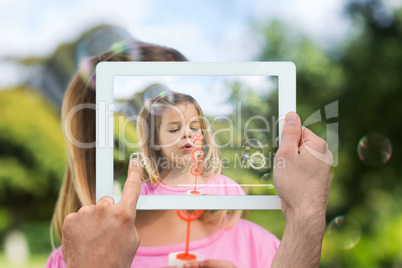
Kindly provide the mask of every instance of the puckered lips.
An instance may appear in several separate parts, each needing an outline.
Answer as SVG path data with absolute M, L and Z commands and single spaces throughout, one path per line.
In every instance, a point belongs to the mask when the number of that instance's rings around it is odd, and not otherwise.
M 181 147 L 182 150 L 186 152 L 192 151 L 193 149 L 193 145 L 189 143 L 186 143 L 185 145 Z

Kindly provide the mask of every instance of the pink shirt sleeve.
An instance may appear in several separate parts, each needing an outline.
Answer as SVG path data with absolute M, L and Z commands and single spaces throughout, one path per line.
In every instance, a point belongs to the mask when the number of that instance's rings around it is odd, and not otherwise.
M 49 257 L 45 267 L 48 268 L 65 268 L 65 262 L 62 254 L 62 250 L 60 246 L 59 248 L 53 251 Z

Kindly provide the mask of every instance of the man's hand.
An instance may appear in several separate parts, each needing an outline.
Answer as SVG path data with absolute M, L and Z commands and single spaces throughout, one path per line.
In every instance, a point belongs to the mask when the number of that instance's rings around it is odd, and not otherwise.
M 273 175 L 274 185 L 276 191 L 281 200 L 281 208 L 286 220 L 286 226 L 283 238 L 273 263 L 273 267 L 318 267 L 321 253 L 322 240 L 325 230 L 325 217 L 329 193 L 332 156 L 325 141 L 306 128 L 301 126 L 300 118 L 295 112 L 289 112 L 286 117 L 283 129 L 281 144 L 275 156 L 275 163 Z
M 331 166 L 327 163 L 332 161 L 332 155 L 328 149 L 327 143 L 321 138 L 317 136 L 310 130 L 301 126 L 300 119 L 296 113 L 291 112 L 287 115 L 283 129 L 281 144 L 275 156 L 275 164 L 273 173 L 274 187 L 281 200 L 281 206 L 283 214 L 287 219 L 291 214 L 299 216 L 297 214 L 310 215 L 316 215 L 325 216 L 330 186 L 330 180 Z M 295 122 L 289 125 L 288 121 Z
M 125 184 L 120 202 L 116 205 L 112 197 L 103 197 L 94 205 L 84 206 L 76 213 L 71 213 L 66 217 L 63 225 L 62 238 L 62 246 L 63 256 L 67 267 L 130 267 L 140 243 L 140 239 L 134 225 L 136 217 L 136 206 L 140 192 L 141 182 L 141 166 L 137 159 L 133 159 L 129 165 L 127 182 Z

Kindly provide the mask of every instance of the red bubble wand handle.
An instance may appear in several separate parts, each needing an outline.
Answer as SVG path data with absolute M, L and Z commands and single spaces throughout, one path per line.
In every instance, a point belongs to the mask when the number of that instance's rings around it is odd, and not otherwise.
M 194 190 L 189 193 L 194 194 L 200 194 L 200 192 L 196 190 L 197 178 L 197 176 L 201 175 L 203 171 L 203 161 L 202 159 L 204 155 L 204 153 L 201 148 L 203 144 L 203 143 L 204 136 L 202 135 L 196 136 L 198 135 L 194 135 L 193 138 L 193 143 L 194 149 L 191 156 L 193 160 L 192 163 L 191 174 L 195 176 L 195 181 Z
M 186 246 L 185 253 L 182 253 L 177 255 L 177 259 L 181 260 L 190 261 L 196 260 L 196 255 L 192 254 L 188 252 L 189 248 L 190 229 L 190 225 L 191 221 L 193 221 L 197 219 L 202 215 L 203 211 L 201 210 L 195 210 L 191 213 L 187 213 L 187 211 L 185 210 L 177 210 L 177 215 L 183 220 L 187 221 L 187 229 L 186 242 Z

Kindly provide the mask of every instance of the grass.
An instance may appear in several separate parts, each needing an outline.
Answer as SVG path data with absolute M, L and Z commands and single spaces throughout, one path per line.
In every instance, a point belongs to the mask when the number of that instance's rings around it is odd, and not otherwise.
M 15 266 L 10 263 L 6 257 L 4 252 L 0 252 L 0 268 L 15 268 L 19 267 L 30 268 L 41 268 L 45 267 L 47 261 L 51 253 L 47 254 L 41 254 L 31 255 L 28 261 L 20 266 Z
M 247 219 L 263 227 L 270 232 L 275 235 L 278 239 L 282 238 L 285 227 L 285 218 L 280 210 L 250 210 L 249 212 L 248 210 L 248 215 Z

